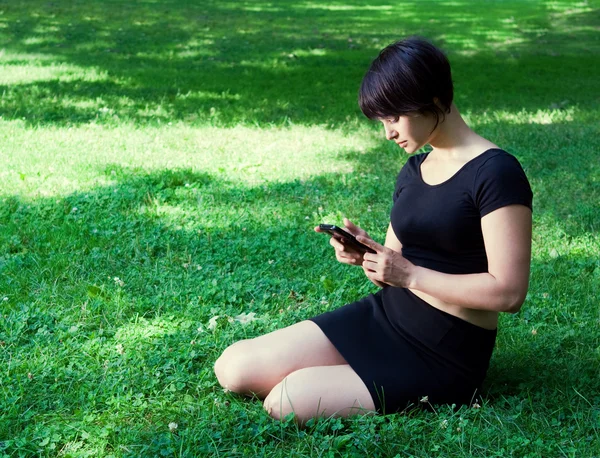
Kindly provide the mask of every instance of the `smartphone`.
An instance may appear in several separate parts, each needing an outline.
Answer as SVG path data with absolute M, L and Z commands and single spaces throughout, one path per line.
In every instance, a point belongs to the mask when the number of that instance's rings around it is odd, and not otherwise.
M 343 243 L 362 253 L 367 252 L 375 254 L 376 251 L 360 242 L 351 234 L 337 226 L 328 224 L 320 224 L 319 226 L 320 230 L 329 233 L 333 237 L 339 240 Z

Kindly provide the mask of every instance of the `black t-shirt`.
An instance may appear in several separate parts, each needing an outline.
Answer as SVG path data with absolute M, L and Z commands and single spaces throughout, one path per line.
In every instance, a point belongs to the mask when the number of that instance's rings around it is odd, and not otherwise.
M 422 180 L 420 166 L 429 153 L 411 156 L 399 173 L 393 199 L 394 203 L 391 213 L 392 228 L 402 245 L 402 255 L 415 265 L 450 274 L 464 274 L 488 272 L 488 264 L 481 227 L 481 218 L 496 209 L 513 204 L 520 204 L 532 208 L 532 192 L 527 178 L 519 162 L 515 157 L 500 149 L 490 149 L 468 162 L 452 177 L 438 185 L 429 185 Z

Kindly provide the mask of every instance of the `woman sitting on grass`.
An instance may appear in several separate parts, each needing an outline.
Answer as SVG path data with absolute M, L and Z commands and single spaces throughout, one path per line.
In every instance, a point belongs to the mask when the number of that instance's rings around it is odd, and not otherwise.
M 453 87 L 449 62 L 441 51 L 423 39 L 411 38 L 389 45 L 375 58 L 362 82 L 358 101 L 365 116 L 382 121 L 386 136 L 411 155 L 429 143 L 432 152 L 410 156 L 398 175 L 385 245 L 377 244 L 366 232 L 345 218 L 345 228 L 377 253 L 362 253 L 331 237 L 338 262 L 361 267 L 368 278 L 382 289 L 358 301 L 269 334 L 230 345 L 216 362 L 215 371 L 220 384 L 231 391 L 264 397 L 264 408 L 277 420 L 293 412 L 301 423 L 315 416 L 344 416 L 375 411 L 385 413 L 398 412 L 413 403 L 467 404 L 472 402 L 485 377 L 495 342 L 499 312 L 517 313 L 527 294 L 531 253 L 532 195 L 528 180 L 516 158 L 470 130 L 453 104 Z

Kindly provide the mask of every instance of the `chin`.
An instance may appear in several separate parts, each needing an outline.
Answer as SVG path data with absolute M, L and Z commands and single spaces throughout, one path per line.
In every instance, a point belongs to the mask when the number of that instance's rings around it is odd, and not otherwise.
M 404 149 L 407 154 L 412 154 L 417 153 L 423 149 L 426 144 L 421 144 L 423 145 L 409 145 Z

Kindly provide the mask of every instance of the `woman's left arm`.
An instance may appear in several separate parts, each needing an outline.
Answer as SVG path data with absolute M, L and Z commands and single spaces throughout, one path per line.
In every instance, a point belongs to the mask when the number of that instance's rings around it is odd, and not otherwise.
M 370 279 L 382 282 L 391 286 L 404 287 L 421 291 L 445 302 L 469 308 L 493 311 L 517 313 L 526 297 L 529 281 L 531 252 L 532 218 L 531 210 L 523 205 L 509 205 L 498 209 L 488 214 L 481 219 L 482 230 L 488 262 L 488 272 L 475 274 L 446 274 L 412 264 L 400 254 L 369 240 L 359 240 L 375 249 L 378 254 L 365 254 L 365 271 Z

